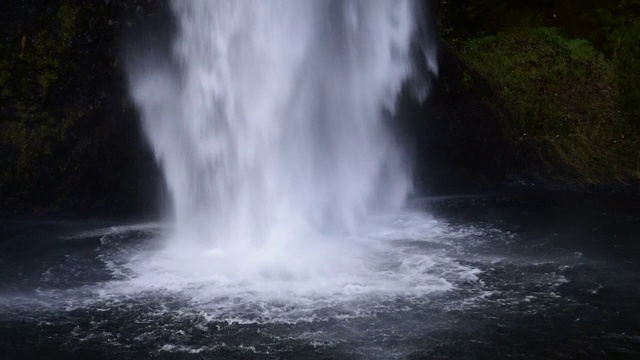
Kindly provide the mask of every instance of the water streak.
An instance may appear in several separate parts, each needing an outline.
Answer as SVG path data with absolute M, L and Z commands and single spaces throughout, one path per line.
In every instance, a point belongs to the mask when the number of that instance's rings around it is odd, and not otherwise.
M 397 94 L 411 71 L 411 39 L 416 30 L 416 4 L 410 0 L 349 0 L 341 1 L 259 0 L 203 0 L 175 1 L 171 5 L 179 26 L 170 54 L 163 54 L 174 65 L 163 66 L 164 61 L 146 62 L 144 66 L 130 66 L 131 93 L 141 111 L 144 130 L 163 169 L 173 201 L 177 226 L 176 243 L 199 244 L 219 249 L 233 248 L 240 252 L 259 247 L 286 247 L 292 243 L 333 234 L 347 235 L 356 233 L 364 218 L 374 213 L 399 209 L 411 190 L 410 167 L 388 128 L 384 114 L 392 113 Z

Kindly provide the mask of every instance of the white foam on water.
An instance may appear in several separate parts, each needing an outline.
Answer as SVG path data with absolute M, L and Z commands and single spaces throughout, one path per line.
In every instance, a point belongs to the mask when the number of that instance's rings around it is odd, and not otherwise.
M 343 319 L 365 316 L 375 309 L 379 311 L 385 306 L 394 307 L 384 302 L 399 299 L 416 299 L 429 302 L 429 295 L 454 289 L 457 283 L 476 280 L 477 269 L 462 265 L 447 256 L 445 250 L 436 248 L 449 246 L 450 236 L 456 234 L 426 214 L 407 213 L 379 219 L 367 229 L 371 232 L 347 238 L 336 237 L 299 243 L 306 245 L 297 247 L 295 242 L 282 249 L 247 249 L 241 254 L 229 254 L 227 249 L 203 251 L 198 247 L 189 247 L 140 250 L 130 254 L 116 253 L 117 261 L 105 258 L 117 279 L 103 284 L 95 289 L 95 297 L 101 301 L 121 302 L 150 295 L 157 298 L 176 297 L 185 301 L 185 314 L 198 313 L 208 321 L 234 323 L 277 322 L 291 323 L 320 321 L 328 318 Z M 241 255 L 245 262 L 236 261 Z

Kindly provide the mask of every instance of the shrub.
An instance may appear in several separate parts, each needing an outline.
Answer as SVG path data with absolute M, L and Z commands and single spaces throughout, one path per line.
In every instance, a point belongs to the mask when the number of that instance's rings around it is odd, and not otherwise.
M 505 122 L 505 133 L 512 141 L 528 150 L 531 175 L 559 180 L 598 183 L 612 181 L 626 181 L 640 179 L 640 158 L 637 128 L 631 124 L 631 117 L 625 116 L 619 104 L 628 104 L 631 110 L 637 109 L 631 105 L 638 99 L 637 81 L 617 76 L 623 70 L 629 74 L 637 68 L 636 56 L 625 53 L 618 54 L 615 61 L 609 60 L 586 40 L 565 38 L 558 29 L 544 27 L 526 28 L 522 27 L 467 41 L 457 42 L 456 50 L 463 60 L 488 80 L 504 100 L 513 118 Z

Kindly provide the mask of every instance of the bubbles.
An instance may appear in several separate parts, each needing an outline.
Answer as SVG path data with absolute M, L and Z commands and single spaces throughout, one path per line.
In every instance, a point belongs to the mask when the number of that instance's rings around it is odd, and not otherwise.
M 163 239 L 175 234 L 174 226 L 157 223 L 109 227 L 77 233 L 60 239 L 62 245 L 72 238 L 79 244 L 93 244 L 93 248 L 80 247 L 81 253 L 92 254 L 96 261 L 70 263 L 69 271 L 57 275 L 57 281 L 70 284 L 70 287 L 59 289 L 43 287 L 35 292 L 2 296 L 0 307 L 17 316 L 22 312 L 111 312 L 141 307 L 139 316 L 153 318 L 171 316 L 180 317 L 200 316 L 205 323 L 251 324 L 278 323 L 291 324 L 335 320 L 358 319 L 379 311 L 394 311 L 396 301 L 429 302 L 431 298 L 477 281 L 478 270 L 472 266 L 461 264 L 454 255 L 461 231 L 423 213 L 401 212 L 394 215 L 376 217 L 357 235 L 328 237 L 307 242 L 293 242 L 282 248 L 257 247 L 249 249 L 182 247 L 165 247 Z M 79 274 L 92 281 L 78 283 Z M 237 261 L 241 257 L 247 261 Z
M 243 253 L 231 253 L 229 248 L 214 248 L 207 251 L 188 247 L 141 250 L 133 254 L 117 253 L 118 259 L 103 258 L 114 273 L 114 279 L 100 287 L 97 292 L 102 299 L 122 299 L 144 296 L 177 297 L 186 301 L 191 312 L 200 311 L 211 321 L 247 322 L 285 322 L 316 321 L 322 318 L 359 316 L 387 301 L 402 298 L 418 298 L 428 302 L 428 295 L 442 293 L 455 288 L 457 283 L 474 280 L 477 269 L 459 264 L 447 255 L 447 249 L 451 247 L 451 236 L 458 234 L 428 215 L 413 213 L 405 213 L 387 217 L 378 217 L 361 235 L 342 238 L 337 237 L 307 242 L 293 242 L 285 248 L 277 249 L 254 248 L 237 250 Z M 239 256 L 246 260 L 238 263 Z

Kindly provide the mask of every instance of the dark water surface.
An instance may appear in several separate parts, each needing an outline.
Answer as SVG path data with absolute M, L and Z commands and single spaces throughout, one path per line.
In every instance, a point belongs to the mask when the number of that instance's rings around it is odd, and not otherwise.
M 159 239 L 168 229 L 166 224 L 116 225 L 104 222 L 0 221 L 0 359 L 39 358 L 131 358 L 190 359 L 213 358 L 262 359 L 499 359 L 640 358 L 640 207 L 635 196 L 544 194 L 441 198 L 418 201 L 414 204 L 434 219 L 428 235 L 395 239 L 394 247 L 399 264 L 389 264 L 388 272 L 405 271 L 411 278 L 405 281 L 421 291 L 354 291 L 353 296 L 342 295 L 276 300 L 248 291 L 241 296 L 233 295 L 239 284 L 227 284 L 225 289 L 208 289 L 206 284 L 183 286 L 167 280 L 170 276 L 152 262 L 145 268 L 155 276 L 142 279 L 128 264 L 149 261 L 161 246 Z M 430 257 L 414 258 L 412 254 L 426 254 Z M 366 286 L 356 281 L 351 287 Z

